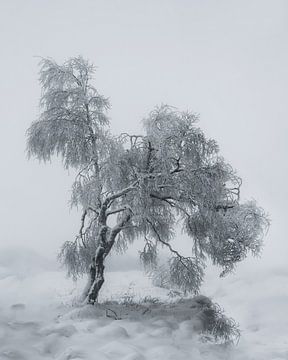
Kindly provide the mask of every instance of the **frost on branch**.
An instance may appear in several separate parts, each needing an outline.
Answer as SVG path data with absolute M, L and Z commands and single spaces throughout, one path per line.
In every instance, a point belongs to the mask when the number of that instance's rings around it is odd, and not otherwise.
M 170 289 L 170 288 L 177 289 L 185 293 L 192 293 L 197 294 L 199 291 L 203 280 L 204 272 L 204 263 L 194 258 L 187 258 L 180 256 L 173 256 L 167 264 L 163 264 L 153 269 L 151 273 L 152 282 L 156 286 L 165 288 Z
M 188 219 L 185 225 L 188 233 L 195 238 L 200 250 L 205 253 L 213 260 L 214 264 L 220 265 L 223 269 L 222 276 L 234 269 L 236 263 L 244 259 L 249 252 L 253 255 L 259 255 L 262 246 L 263 230 L 267 227 L 268 222 L 262 209 L 257 207 L 253 201 L 242 204 L 235 204 L 231 209 L 220 209 L 216 212 L 206 211 L 201 213 L 196 213 Z
M 240 203 L 241 179 L 227 162 L 220 156 L 218 146 L 215 140 L 207 138 L 197 125 L 198 116 L 189 112 L 182 112 L 168 106 L 156 107 L 143 122 L 143 132 L 139 134 L 129 134 L 111 135 L 107 113 L 109 102 L 91 85 L 95 67 L 81 57 L 69 59 L 62 66 L 50 59 L 43 59 L 40 68 L 40 83 L 42 87 L 40 106 L 41 112 L 39 118 L 29 127 L 27 143 L 28 154 L 44 161 L 51 160 L 54 154 L 61 157 L 66 168 L 73 168 L 77 173 L 72 189 L 71 205 L 82 209 L 79 233 L 62 247 L 60 258 L 67 267 L 69 274 L 75 277 L 89 272 L 89 299 L 94 303 L 104 280 L 104 267 L 105 259 L 113 249 L 123 252 L 137 238 L 145 240 L 140 257 L 146 268 L 160 274 L 157 264 L 157 258 L 161 248 L 168 248 L 172 257 L 165 271 L 166 283 L 175 284 L 184 291 L 197 292 L 202 282 L 206 259 L 210 258 L 215 264 L 220 266 L 225 274 L 234 269 L 237 263 L 250 254 L 259 255 L 262 244 L 262 237 L 268 224 L 267 215 L 253 202 Z M 191 238 L 192 254 L 180 254 L 177 250 L 177 240 L 171 246 L 171 240 L 175 238 L 175 230 L 180 223 L 185 234 Z
M 99 144 L 104 140 L 105 136 L 104 126 L 108 124 L 108 119 L 105 113 L 109 106 L 108 100 L 99 94 L 94 87 L 89 84 L 94 71 L 94 67 L 82 58 L 78 57 L 69 60 L 62 65 L 59 65 L 50 59 L 43 59 L 40 64 L 40 83 L 42 87 L 42 95 L 40 101 L 41 114 L 38 120 L 32 123 L 28 131 L 28 152 L 30 156 L 35 156 L 40 159 L 45 161 L 50 160 L 52 155 L 58 155 L 62 157 L 65 167 L 77 167 L 89 163 L 94 156 L 94 142 L 99 142 Z
M 198 292 L 203 279 L 203 268 L 198 264 L 196 259 L 188 258 L 184 258 L 174 257 L 170 260 L 169 265 L 170 280 L 171 285 L 178 287 L 185 292 Z
M 145 268 L 149 270 L 153 270 L 157 265 L 157 245 L 147 239 L 144 247 L 142 252 L 140 252 L 140 259 L 142 262 Z

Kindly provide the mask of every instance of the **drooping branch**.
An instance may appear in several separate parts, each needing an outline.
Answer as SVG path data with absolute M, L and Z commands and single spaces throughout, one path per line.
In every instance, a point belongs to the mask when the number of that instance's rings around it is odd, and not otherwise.
M 152 269 L 156 268 L 157 262 L 157 244 L 147 238 L 146 234 L 145 237 L 145 241 L 146 241 L 143 251 L 139 252 L 140 258 L 140 259 L 145 267 L 148 269 Z
M 148 219 L 146 219 L 147 221 L 150 225 L 154 232 L 156 236 L 158 241 L 162 244 L 166 246 L 170 251 L 171 253 L 175 254 L 184 267 L 185 267 L 188 269 L 184 261 L 185 260 L 191 260 L 191 257 L 185 257 L 182 255 L 176 250 L 172 248 L 171 244 L 162 239 L 159 233 L 152 222 Z
M 169 249 L 171 253 L 176 255 L 170 259 L 169 264 L 169 273 L 164 271 L 164 275 L 167 279 L 168 283 L 172 284 L 186 291 L 193 291 L 197 293 L 203 280 L 203 270 L 202 265 L 198 261 L 191 257 L 185 257 L 172 247 L 168 242 L 163 240 L 155 227 L 151 221 L 148 218 L 147 220 L 156 235 L 158 241 Z M 156 277 L 161 274 L 161 266 L 160 268 L 160 272 L 156 270 Z

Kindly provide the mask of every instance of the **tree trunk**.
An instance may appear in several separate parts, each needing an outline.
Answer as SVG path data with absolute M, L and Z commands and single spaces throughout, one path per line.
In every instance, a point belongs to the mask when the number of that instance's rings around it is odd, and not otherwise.
M 90 267 L 90 287 L 89 292 L 87 295 L 87 302 L 91 304 L 94 304 L 97 300 L 99 292 L 104 282 L 104 270 L 105 268 L 104 264 L 104 260 L 106 256 L 104 247 L 101 244 L 97 249 L 95 257 L 94 264 L 92 263 Z
M 124 225 L 129 221 L 131 217 L 131 213 L 129 212 L 126 217 L 119 222 L 111 231 L 112 232 L 108 231 L 108 227 L 106 225 L 106 219 L 103 221 L 105 225 L 102 225 L 99 235 L 98 241 L 99 245 L 96 251 L 95 257 L 93 258 L 92 263 L 90 267 L 90 279 L 87 285 L 84 293 L 86 302 L 93 304 L 97 301 L 100 290 L 104 282 L 104 271 L 105 267 L 104 265 L 104 261 L 106 257 L 109 253 L 114 244 L 116 236 L 121 230 Z M 107 234 L 109 234 L 109 241 L 107 238 Z

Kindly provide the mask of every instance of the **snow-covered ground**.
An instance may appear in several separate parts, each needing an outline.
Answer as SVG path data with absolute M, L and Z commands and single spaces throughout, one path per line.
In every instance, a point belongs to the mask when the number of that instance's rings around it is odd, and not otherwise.
M 27 253 L 26 258 L 29 262 L 12 261 L 0 262 L 0 359 L 31 360 L 53 359 L 64 360 L 74 359 L 101 360 L 160 360 L 165 359 L 182 360 L 215 359 L 240 360 L 273 360 L 288 359 L 288 269 L 283 266 L 266 266 L 253 263 L 240 267 L 237 273 L 224 279 L 219 279 L 215 273 L 215 269 L 208 269 L 208 275 L 202 289 L 203 294 L 209 296 L 223 307 L 227 315 L 233 317 L 240 325 L 242 335 L 237 346 L 225 346 L 201 342 L 195 330 L 195 322 L 189 319 L 189 312 L 186 319 L 173 317 L 173 311 L 167 315 L 152 316 L 129 319 L 125 316 L 120 320 L 114 320 L 112 312 L 110 317 L 97 317 L 92 307 L 77 308 L 72 306 L 75 298 L 83 286 L 83 282 L 76 284 L 65 278 L 64 272 L 51 270 L 51 264 L 43 259 L 35 261 L 33 255 Z M 153 287 L 150 281 L 139 271 L 107 272 L 101 300 L 113 300 L 123 296 L 128 302 L 148 296 L 152 298 L 168 299 L 166 290 Z M 3 258 L 8 259 L 7 252 Z

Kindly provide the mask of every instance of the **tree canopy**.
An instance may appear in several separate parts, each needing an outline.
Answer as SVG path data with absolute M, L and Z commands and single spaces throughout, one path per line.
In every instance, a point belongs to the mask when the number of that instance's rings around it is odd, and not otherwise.
M 44 161 L 50 160 L 55 155 L 62 157 L 64 168 L 74 168 L 77 172 L 72 190 L 71 205 L 82 208 L 80 231 L 75 240 L 66 242 L 61 249 L 61 257 L 71 275 L 77 276 L 88 271 L 92 259 L 102 245 L 105 258 L 113 247 L 123 251 L 137 238 L 143 239 L 144 243 L 140 257 L 147 268 L 156 269 L 159 247 L 167 247 L 171 253 L 168 275 L 170 283 L 186 291 L 198 291 L 202 281 L 205 263 L 208 258 L 223 269 L 222 275 L 232 271 L 237 263 L 245 258 L 249 253 L 256 255 L 260 253 L 263 234 L 269 222 L 264 212 L 254 201 L 240 203 L 240 189 L 242 181 L 230 165 L 220 155 L 216 140 L 208 139 L 197 125 L 199 116 L 189 112 L 182 112 L 166 105 L 155 108 L 143 122 L 143 133 L 112 135 L 109 130 L 109 120 L 107 116 L 110 101 L 97 92 L 91 83 L 95 68 L 81 57 L 70 59 L 61 66 L 51 59 L 41 60 L 40 79 L 42 89 L 40 117 L 28 128 L 28 154 Z M 187 256 L 182 255 L 170 244 L 178 224 L 191 239 L 192 252 Z

